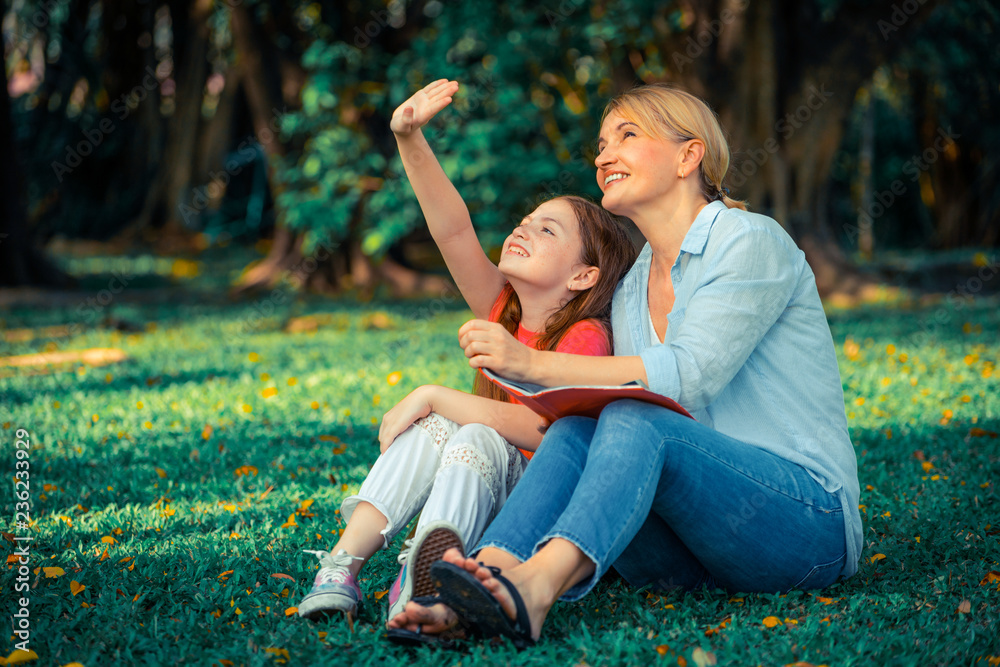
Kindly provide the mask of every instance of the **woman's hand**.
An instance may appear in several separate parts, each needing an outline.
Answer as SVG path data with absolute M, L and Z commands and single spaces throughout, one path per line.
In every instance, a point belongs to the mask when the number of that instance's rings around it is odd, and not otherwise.
M 384 454 L 396 437 L 412 425 L 417 419 L 428 416 L 433 410 L 434 385 L 426 385 L 417 388 L 398 403 L 384 415 L 380 427 L 379 434 L 380 452 Z
M 459 342 L 469 360 L 469 365 L 474 368 L 487 368 L 505 378 L 520 381 L 531 381 L 530 373 L 532 365 L 532 356 L 536 351 L 517 340 L 500 324 L 478 319 L 466 323 L 459 329 Z
M 459 86 L 458 82 L 441 79 L 428 85 L 413 95 L 394 111 L 390 124 L 390 129 L 398 136 L 406 136 L 425 125 L 435 115 L 452 102 L 452 97 L 457 91 Z

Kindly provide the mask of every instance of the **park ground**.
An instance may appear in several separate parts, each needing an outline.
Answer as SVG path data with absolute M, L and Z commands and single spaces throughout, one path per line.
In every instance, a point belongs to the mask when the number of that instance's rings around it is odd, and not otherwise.
M 376 435 L 381 415 L 410 390 L 427 382 L 469 389 L 472 376 L 457 345 L 456 330 L 472 314 L 454 297 L 408 301 L 302 298 L 287 286 L 236 304 L 225 299 L 225 287 L 246 260 L 222 253 L 212 258 L 70 256 L 62 263 L 83 279 L 78 293 L 7 302 L 3 305 L 0 377 L 4 468 L 14 476 L 17 438 L 29 440 L 31 530 L 17 530 L 13 493 L 1 494 L 7 564 L 0 569 L 5 611 L 17 612 L 15 535 L 29 535 L 30 648 L 40 665 L 167 664 L 219 665 L 326 664 L 699 665 L 1000 665 L 1000 438 L 1000 300 L 956 281 L 954 293 L 920 294 L 890 291 L 871 303 L 827 307 L 845 392 L 845 406 L 859 463 L 864 542 L 858 574 L 822 592 L 738 596 L 720 591 L 652 593 L 608 577 L 583 603 L 556 605 L 538 647 L 517 654 L 509 644 L 470 644 L 459 653 L 400 648 L 384 641 L 382 625 L 399 544 L 376 555 L 362 577 L 363 609 L 352 633 L 341 619 L 314 624 L 297 617 L 294 606 L 309 587 L 318 563 L 305 549 L 329 549 L 343 524 L 337 512 L 341 499 L 356 491 L 378 453 Z M 53 365 L 10 366 L 10 356 L 100 349 L 119 351 Z M 16 636 L 0 647 L 13 663 L 30 655 L 13 654 Z

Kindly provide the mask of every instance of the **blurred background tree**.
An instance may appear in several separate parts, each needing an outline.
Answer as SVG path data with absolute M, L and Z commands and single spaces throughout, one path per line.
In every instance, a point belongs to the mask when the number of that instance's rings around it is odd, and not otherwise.
M 305 289 L 330 292 L 388 285 L 395 295 L 440 289 L 420 211 L 402 172 L 388 124 L 392 110 L 415 90 L 436 78 L 454 78 L 464 84 L 455 104 L 428 128 L 432 146 L 467 201 L 486 247 L 496 247 L 512 225 L 543 196 L 572 192 L 598 196 L 592 162 L 601 109 L 608 98 L 640 82 L 670 81 L 705 98 L 717 110 L 735 149 L 729 188 L 788 227 L 806 251 L 823 292 L 857 290 L 868 280 L 857 271 L 897 249 L 937 250 L 998 245 L 1000 56 L 995 44 L 1000 12 L 989 0 L 883 2 L 742 0 L 654 2 L 650 0 L 443 3 L 438 0 L 362 0 L 222 2 L 207 0 L 15 0 L 4 16 L 6 77 L 0 140 L 5 165 L 4 218 L 0 223 L 0 284 L 57 282 L 60 274 L 36 253 L 53 237 L 112 239 L 124 243 L 186 249 L 270 239 L 268 255 L 245 272 L 235 291 L 251 292 L 290 278 Z

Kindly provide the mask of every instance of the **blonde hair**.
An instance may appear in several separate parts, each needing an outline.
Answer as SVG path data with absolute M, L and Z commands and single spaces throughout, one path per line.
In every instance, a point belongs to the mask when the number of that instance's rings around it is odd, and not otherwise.
M 612 99 L 605 109 L 601 122 L 612 112 L 634 123 L 654 137 L 682 142 L 697 139 L 705 145 L 705 152 L 698 169 L 703 193 L 708 201 L 720 200 L 729 208 L 747 209 L 746 202 L 730 198 L 723 182 L 728 171 L 731 157 L 729 146 L 716 115 L 707 104 L 698 97 L 664 84 L 649 84 L 632 89 Z

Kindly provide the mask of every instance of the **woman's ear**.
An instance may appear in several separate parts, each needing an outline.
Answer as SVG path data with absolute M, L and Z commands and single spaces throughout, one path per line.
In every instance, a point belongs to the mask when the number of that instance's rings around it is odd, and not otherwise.
M 599 277 L 600 269 L 594 266 L 586 266 L 574 275 L 568 283 L 567 288 L 572 291 L 584 291 L 593 287 L 596 283 Z
M 688 141 L 681 151 L 680 170 L 685 176 L 692 173 L 697 170 L 705 154 L 705 145 L 700 139 L 693 139 Z

